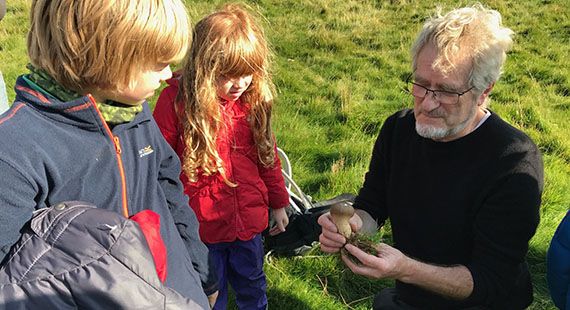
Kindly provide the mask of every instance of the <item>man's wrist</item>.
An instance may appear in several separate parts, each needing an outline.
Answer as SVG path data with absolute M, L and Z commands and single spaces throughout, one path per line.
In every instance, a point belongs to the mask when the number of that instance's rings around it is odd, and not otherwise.
M 464 265 L 449 266 L 445 267 L 432 265 L 403 255 L 399 261 L 396 268 L 397 272 L 393 278 L 402 282 L 419 286 L 441 295 L 456 299 L 462 300 L 470 296 L 474 288 L 473 278 L 469 270 Z
M 397 273 L 394 279 L 403 282 L 408 283 L 412 283 L 413 279 L 412 278 L 416 272 L 418 267 L 419 262 L 409 257 L 402 253 L 402 256 L 398 262 Z

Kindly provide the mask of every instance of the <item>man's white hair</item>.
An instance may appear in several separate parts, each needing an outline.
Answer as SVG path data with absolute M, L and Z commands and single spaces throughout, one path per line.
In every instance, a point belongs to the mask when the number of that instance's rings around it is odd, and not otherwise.
M 503 27 L 501 15 L 498 11 L 485 8 L 479 3 L 472 6 L 453 10 L 444 15 L 440 14 L 442 9 L 438 9 L 437 14 L 424 23 L 423 27 L 412 47 L 412 67 L 414 71 L 417 67 L 416 61 L 419 53 L 426 44 L 433 44 L 438 51 L 438 56 L 432 67 L 446 74 L 454 69 L 457 61 L 468 59 L 472 62 L 472 68 L 468 82 L 477 90 L 481 92 L 486 89 L 499 78 L 506 56 L 506 52 L 511 49 L 513 30 Z

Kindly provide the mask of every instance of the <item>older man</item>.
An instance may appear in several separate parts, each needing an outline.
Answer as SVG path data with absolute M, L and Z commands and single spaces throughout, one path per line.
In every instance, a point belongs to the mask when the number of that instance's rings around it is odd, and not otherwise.
M 345 245 L 346 239 L 338 233 L 328 214 L 321 216 L 319 222 L 323 229 L 320 239 L 322 251 L 336 253 L 343 246 L 362 262 L 355 264 L 343 256 L 343 260 L 354 273 L 374 278 L 391 278 L 396 280 L 396 287 L 383 290 L 374 300 L 374 309 L 488 309 L 523 309 L 532 302 L 532 285 L 525 259 L 529 240 L 534 234 L 539 221 L 539 209 L 543 184 L 543 167 L 540 153 L 535 145 L 525 134 L 509 125 L 486 107 L 489 95 L 500 74 L 506 55 L 512 43 L 512 30 L 501 26 L 501 14 L 479 5 L 454 10 L 427 20 L 412 49 L 412 72 L 408 85 L 415 104 L 413 110 L 403 110 L 391 116 L 385 121 L 374 147 L 369 170 L 355 203 L 357 210 L 350 222 L 354 231 L 374 232 L 389 219 L 393 234 L 393 247 L 382 243 L 378 245 L 379 255 L 370 255 L 351 245 Z

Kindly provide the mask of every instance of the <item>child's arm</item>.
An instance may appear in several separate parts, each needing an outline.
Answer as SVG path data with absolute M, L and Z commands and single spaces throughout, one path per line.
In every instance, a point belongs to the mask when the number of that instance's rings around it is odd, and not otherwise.
M 270 167 L 264 167 L 261 163 L 259 166 L 260 177 L 261 177 L 268 190 L 269 207 L 273 209 L 272 216 L 275 222 L 275 226 L 270 228 L 269 235 L 275 235 L 284 232 L 289 222 L 288 216 L 284 208 L 289 205 L 289 194 L 287 191 L 281 169 L 281 163 L 278 156 L 276 143 L 274 145 L 274 153 L 275 151 L 274 165 Z
M 0 159 L 0 194 L 0 262 L 3 261 L 10 248 L 20 237 L 20 230 L 31 218 L 36 205 L 35 199 L 38 194 L 38 189 L 34 186 L 32 182 L 11 165 Z
M 195 214 L 188 204 L 188 198 L 184 195 L 182 183 L 179 178 L 180 172 L 180 163 L 176 154 L 165 143 L 161 148 L 162 158 L 159 175 L 159 183 L 165 194 L 170 212 L 174 220 L 178 231 L 183 240 L 191 258 L 195 269 L 199 273 L 204 291 L 208 295 L 215 293 L 218 289 L 217 278 L 213 263 L 209 256 L 208 249 L 200 239 L 198 231 L 199 224 Z
M 274 143 L 274 153 L 275 151 L 274 165 L 269 167 L 264 167 L 260 162 L 259 166 L 259 170 L 260 176 L 266 186 L 268 190 L 269 202 L 269 207 L 273 209 L 278 209 L 283 208 L 289 205 L 289 195 L 286 188 L 284 178 L 282 174 L 281 167 L 281 163 L 277 151 L 277 147 Z

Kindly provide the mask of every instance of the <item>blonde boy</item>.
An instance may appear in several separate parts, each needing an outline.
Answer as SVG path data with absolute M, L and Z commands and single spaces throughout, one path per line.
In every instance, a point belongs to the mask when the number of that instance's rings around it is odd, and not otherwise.
M 151 115 L 146 99 L 152 95 L 162 81 L 171 77 L 169 63 L 179 60 L 185 54 L 190 38 L 190 26 L 184 5 L 178 0 L 34 0 L 31 7 L 31 26 L 27 42 L 30 61 L 29 72 L 19 77 L 16 84 L 16 99 L 9 111 L 0 118 L 0 144 L 11 146 L 0 149 L 0 260 L 4 257 L 19 237 L 19 231 L 31 217 L 33 211 L 67 200 L 84 200 L 102 208 L 116 211 L 127 217 L 147 208 L 160 215 L 160 234 L 166 246 L 167 256 L 167 273 L 165 284 L 207 308 L 207 296 L 217 291 L 217 281 L 209 266 L 207 249 L 198 237 L 198 223 L 183 193 L 179 179 L 180 165 L 176 155 L 164 140 Z

